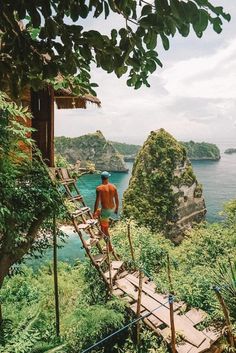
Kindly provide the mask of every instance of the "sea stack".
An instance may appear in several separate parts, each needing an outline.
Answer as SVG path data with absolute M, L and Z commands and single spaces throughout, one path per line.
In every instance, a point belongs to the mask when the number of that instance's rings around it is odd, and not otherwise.
M 124 194 L 123 205 L 123 211 L 125 216 L 134 218 L 137 222 L 150 228 L 154 231 L 161 232 L 171 239 L 174 243 L 178 243 L 183 239 L 185 232 L 195 224 L 204 220 L 206 212 L 205 202 L 202 193 L 202 188 L 195 176 L 190 162 L 187 156 L 186 149 L 176 139 L 163 129 L 155 131 L 152 131 L 137 156 L 133 168 L 131 177 L 128 188 Z

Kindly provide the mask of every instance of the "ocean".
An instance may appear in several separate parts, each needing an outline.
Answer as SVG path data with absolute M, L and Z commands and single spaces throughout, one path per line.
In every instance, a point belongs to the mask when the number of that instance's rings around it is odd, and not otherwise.
M 219 213 L 223 208 L 224 203 L 236 197 L 236 154 L 228 155 L 222 153 L 222 158 L 218 161 L 212 161 L 206 160 L 196 161 L 192 161 L 193 168 L 198 180 L 203 186 L 203 193 L 205 198 L 207 210 L 206 218 L 208 222 L 219 222 L 223 220 Z M 84 253 L 78 236 L 71 231 L 68 231 L 68 238 L 62 248 L 58 252 L 58 256 L 59 260 L 74 263 L 76 259 L 83 259 Z M 100 184 L 100 176 L 97 174 L 93 174 L 89 175 L 85 175 L 79 179 L 78 184 L 80 191 L 89 207 L 93 208 L 95 197 L 96 186 Z M 116 185 L 117 187 L 120 198 L 122 201 L 122 196 L 128 185 L 132 170 L 132 163 L 126 163 L 129 169 L 129 173 L 112 173 L 110 181 Z M 52 256 L 51 250 L 48 250 L 42 259 L 32 261 L 34 267 L 38 267 L 38 265 L 50 260 Z
M 204 160 L 196 161 L 192 161 L 192 165 L 197 179 L 203 186 L 203 193 L 205 198 L 207 210 L 206 220 L 210 222 L 220 221 L 222 219 L 219 214 L 223 207 L 224 203 L 233 198 L 236 198 L 236 154 L 228 155 L 222 153 L 222 158 L 218 161 Z M 100 176 L 95 174 L 93 175 L 85 175 L 79 179 L 78 184 L 80 191 L 89 207 L 93 208 L 95 197 L 96 186 L 100 184 Z M 128 185 L 132 170 L 132 163 L 126 163 L 129 169 L 129 173 L 111 173 L 110 182 L 116 185 L 121 201 L 124 192 L 128 186 Z

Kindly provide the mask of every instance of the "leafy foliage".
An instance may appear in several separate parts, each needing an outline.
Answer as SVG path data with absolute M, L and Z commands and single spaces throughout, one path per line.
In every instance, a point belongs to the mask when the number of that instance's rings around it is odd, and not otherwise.
M 10 324 L 5 321 L 5 328 L 2 326 L 1 337 L 2 351 L 12 353 L 25 353 L 24 348 L 28 346 L 28 353 L 45 352 L 51 347 L 55 346 L 60 348 L 59 342 L 55 336 L 54 319 L 54 305 L 53 278 L 50 263 L 35 273 L 23 265 L 21 272 L 6 280 L 1 291 L 1 299 L 5 308 L 4 312 Z M 126 320 L 125 307 L 123 303 L 115 299 L 108 302 L 102 301 L 101 303 L 99 296 L 95 296 L 93 302 L 91 302 L 91 292 L 85 277 L 85 273 L 89 269 L 85 269 L 83 264 L 78 264 L 75 268 L 59 262 L 60 313 L 61 321 L 61 334 L 63 347 L 62 352 L 79 352 L 110 333 L 121 327 Z M 22 286 L 26 287 L 24 295 L 19 295 L 16 300 L 16 291 L 22 292 Z M 25 336 L 25 344 L 20 340 Z M 32 334 L 32 340 L 28 335 Z M 31 344 L 34 343 L 34 350 Z
M 231 315 L 233 318 L 235 322 L 236 320 L 236 263 L 235 259 L 234 261 L 229 260 L 228 263 L 224 263 L 220 264 L 220 267 L 218 273 L 216 273 L 216 280 L 227 306 L 230 310 Z
M 1 63 L 0 68 L 0 89 L 9 88 L 15 97 L 21 88 L 28 84 L 38 90 L 45 82 L 49 82 L 57 88 L 62 85 L 72 87 L 75 92 L 81 94 L 97 85 L 90 83 L 90 67 L 93 62 L 107 72 L 114 72 L 118 78 L 126 73 L 128 77 L 127 84 L 137 89 L 143 84 L 149 86 L 147 79 L 149 74 L 155 71 L 158 66 L 163 66 L 156 51 L 157 42 L 161 42 L 166 51 L 170 48 L 169 38 L 174 36 L 178 32 L 186 38 L 192 28 L 199 38 L 210 24 L 215 32 L 220 33 L 222 29 L 222 19 L 230 21 L 230 16 L 224 12 L 222 6 L 215 6 L 207 0 L 193 0 L 188 2 L 176 0 L 164 1 L 157 0 L 152 4 L 148 4 L 144 1 L 94 0 L 87 1 L 83 0 L 76 1 L 72 0 L 64 1 L 55 0 L 45 1 L 38 0 L 23 2 L 7 0 L 1 3 L 0 20 Z M 98 18 L 102 16 L 106 18 L 114 15 L 124 18 L 124 26 L 118 29 L 111 29 L 110 35 L 104 35 L 95 29 L 86 30 L 82 25 L 82 20 L 91 17 Z M 60 72 L 66 79 L 63 83 L 59 83 L 55 78 Z
M 40 156 L 35 148 L 35 156 L 31 156 L 32 141 L 30 137 L 31 129 L 25 126 L 25 121 L 30 119 L 30 114 L 26 109 L 10 101 L 7 96 L 1 93 L 0 96 L 0 112 L 1 116 L 0 123 L 1 148 L 0 153 L 0 288 L 4 278 L 8 273 L 11 266 L 22 260 L 23 256 L 36 251 L 40 253 L 50 245 L 50 237 L 51 223 L 46 221 L 55 213 L 62 211 L 60 198 L 49 177 L 48 170 L 41 161 Z

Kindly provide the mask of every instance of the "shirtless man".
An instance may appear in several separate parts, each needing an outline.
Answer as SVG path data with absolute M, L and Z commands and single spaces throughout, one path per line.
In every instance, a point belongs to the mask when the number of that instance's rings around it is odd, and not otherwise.
M 94 207 L 94 217 L 98 217 L 98 209 L 99 203 L 101 204 L 100 223 L 102 232 L 109 237 L 110 237 L 109 230 L 109 219 L 113 212 L 116 214 L 118 213 L 119 204 L 119 200 L 117 190 L 115 186 L 113 184 L 109 183 L 109 179 L 110 175 L 107 171 L 105 171 L 101 173 L 102 184 L 97 187 L 96 190 L 96 199 Z M 112 251 L 112 247 L 109 241 L 109 251 Z

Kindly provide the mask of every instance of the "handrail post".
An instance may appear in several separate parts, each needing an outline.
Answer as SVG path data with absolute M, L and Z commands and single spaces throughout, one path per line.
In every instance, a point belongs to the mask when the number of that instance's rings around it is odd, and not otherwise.
M 169 254 L 167 254 L 167 268 L 169 284 L 169 292 L 170 290 L 169 299 L 169 303 L 170 319 L 171 337 L 171 345 L 172 353 L 176 353 L 176 335 L 175 331 L 174 314 L 174 297 L 173 286 L 171 276 L 170 261 Z
M 111 267 L 110 252 L 109 254 L 111 245 L 110 240 L 110 239 L 111 238 L 107 237 L 106 244 L 107 257 L 109 269 L 109 282 L 110 294 L 112 294 L 113 290 L 112 276 Z
M 138 293 L 137 308 L 137 312 L 136 313 L 138 319 L 140 316 L 141 309 L 142 293 L 143 277 L 143 273 L 140 269 L 139 271 L 139 284 Z M 140 319 L 137 323 L 137 342 L 138 352 L 140 348 L 140 328 L 141 324 Z
M 132 260 L 135 261 L 134 252 L 132 243 L 131 234 L 131 227 L 130 220 L 128 220 L 127 227 L 127 231 L 129 243 L 131 254 Z
M 59 302 L 59 298 L 58 281 L 58 277 L 57 258 L 57 240 L 56 221 L 56 217 L 54 212 L 53 217 L 53 267 L 54 285 L 54 289 L 55 309 L 55 320 L 56 332 L 56 336 L 59 337 L 60 335 L 60 319 Z

